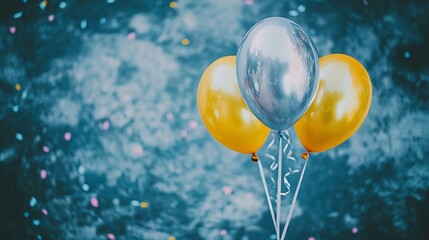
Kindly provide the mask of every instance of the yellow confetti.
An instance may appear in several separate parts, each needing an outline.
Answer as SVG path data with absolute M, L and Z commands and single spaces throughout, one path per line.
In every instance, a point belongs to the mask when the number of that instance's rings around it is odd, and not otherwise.
M 17 83 L 15 86 L 15 89 L 18 91 L 22 90 L 21 89 L 21 85 Z
M 186 38 L 185 38 L 181 40 L 182 45 L 185 45 L 186 46 L 190 44 L 190 40 Z
M 140 205 L 141 208 L 145 208 L 149 207 L 149 203 L 147 202 L 141 202 Z
M 169 6 L 171 7 L 169 8 L 176 8 L 177 7 L 177 3 L 175 1 L 171 1 L 173 2 L 170 2 Z
M 167 239 L 170 240 L 175 240 L 177 239 L 173 236 L 171 236 Z
M 46 7 L 48 3 L 47 0 L 45 0 L 41 3 L 45 6 L 43 7 Z

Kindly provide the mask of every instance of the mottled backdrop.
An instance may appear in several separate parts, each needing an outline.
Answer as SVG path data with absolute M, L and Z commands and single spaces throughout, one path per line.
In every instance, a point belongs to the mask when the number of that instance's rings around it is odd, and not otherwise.
M 429 96 L 429 3 L 425 1 L 373 1 L 369 0 L 291 1 L 234 0 L 222 1 L 88 0 L 45 1 L 35 0 L 1 0 L 0 8 L 0 239 L 270 239 L 274 232 L 256 166 L 249 158 L 226 149 L 211 137 L 200 121 L 196 105 L 196 94 L 199 78 L 209 63 L 222 56 L 235 54 L 244 35 L 251 26 L 267 16 L 284 16 L 296 21 L 311 36 L 321 56 L 331 53 L 344 53 L 355 57 L 364 64 L 372 77 L 374 94 L 371 110 L 364 124 L 351 139 L 337 148 L 314 156 L 309 164 L 298 202 L 298 206 L 288 233 L 288 239 L 429 239 L 429 120 L 428 100 Z M 296 156 L 302 151 L 298 139 L 292 134 Z

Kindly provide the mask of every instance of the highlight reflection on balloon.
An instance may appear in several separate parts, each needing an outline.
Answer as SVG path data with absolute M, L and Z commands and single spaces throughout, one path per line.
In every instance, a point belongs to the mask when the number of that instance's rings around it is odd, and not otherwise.
M 237 54 L 237 77 L 240 90 L 247 105 L 257 118 L 270 128 L 278 131 L 287 129 L 291 126 L 305 113 L 315 94 L 318 84 L 318 55 L 315 47 L 309 38 L 297 24 L 285 18 L 274 17 L 263 20 L 255 25 L 247 34 L 243 41 Z
M 242 98 L 238 88 L 236 77 L 236 56 L 228 56 L 219 59 L 212 63 L 205 71 L 201 78 L 198 89 L 198 108 L 203 122 L 211 134 L 220 142 L 226 146 L 238 152 L 249 154 L 254 153 L 263 145 L 269 133 L 269 129 L 264 125 L 250 112 Z
M 350 138 L 357 129 L 361 126 L 369 111 L 372 98 L 372 87 L 370 78 L 365 68 L 356 60 L 349 56 L 341 54 L 332 54 L 320 58 L 320 83 L 315 97 L 310 107 L 300 120 L 295 124 L 296 132 L 304 147 L 311 152 L 320 152 L 335 147 Z

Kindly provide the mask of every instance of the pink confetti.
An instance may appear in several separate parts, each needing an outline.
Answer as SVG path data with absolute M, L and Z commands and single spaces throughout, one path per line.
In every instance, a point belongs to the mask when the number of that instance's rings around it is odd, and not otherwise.
M 54 14 L 53 16 L 52 14 L 48 16 L 48 21 L 51 22 L 54 20 Z
M 315 240 L 317 239 L 313 237 L 309 237 L 308 240 Z
M 92 206 L 96 208 L 100 205 L 99 204 L 97 198 L 93 197 L 92 197 L 90 201 Z
M 253 0 L 245 0 L 245 4 L 248 5 L 252 5 L 253 4 Z
M 198 123 L 196 121 L 192 120 L 188 122 L 189 127 L 193 129 L 199 128 L 198 127 Z
M 248 193 L 247 195 L 246 193 L 246 199 L 250 199 L 248 200 L 253 199 L 253 194 L 252 193 Z
M 231 195 L 232 191 L 233 191 L 232 187 L 228 186 L 224 186 L 223 189 L 224 194 L 227 195 Z
M 71 133 L 70 132 L 66 132 L 64 135 L 64 139 L 67 141 L 69 141 L 71 138 Z
M 111 233 L 108 233 L 107 236 L 108 239 L 111 240 L 115 240 L 115 235 Z
M 227 234 L 227 230 L 225 229 L 221 229 L 220 232 L 221 237 L 222 236 L 226 236 Z
M 49 147 L 45 146 L 43 146 L 43 152 L 48 153 L 50 151 Z
M 352 233 L 354 234 L 358 233 L 358 228 L 354 227 L 352 229 Z
M 108 130 L 110 126 L 110 122 L 107 120 L 105 120 L 102 125 L 102 129 L 104 130 Z
M 171 121 L 175 118 L 174 117 L 173 113 L 169 112 L 168 114 L 167 112 L 166 118 L 167 116 L 167 120 Z
M 45 209 L 41 209 L 41 211 L 44 215 L 48 215 L 48 211 Z
M 42 169 L 40 172 L 40 176 L 42 180 L 45 179 L 46 179 L 47 175 L 47 173 L 45 169 Z
M 186 138 L 187 136 L 187 131 L 185 130 L 181 130 L 180 134 L 182 138 Z
M 136 36 L 137 35 L 133 32 L 132 32 L 128 34 L 127 38 L 130 40 L 134 40 Z
M 13 34 L 16 32 L 16 28 L 17 27 L 14 26 L 10 27 L 9 31 L 12 35 Z
M 134 149 L 135 154 L 138 156 L 142 156 L 143 152 L 143 149 L 141 145 L 136 145 Z

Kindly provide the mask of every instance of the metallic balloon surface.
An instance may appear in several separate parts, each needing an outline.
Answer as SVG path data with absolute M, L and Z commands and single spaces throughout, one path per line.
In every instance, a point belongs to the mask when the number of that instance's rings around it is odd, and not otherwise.
M 213 137 L 226 146 L 238 152 L 245 153 L 255 153 L 264 143 L 269 133 L 269 129 L 252 114 L 247 107 L 239 91 L 236 78 L 236 56 L 227 56 L 219 59 L 212 63 L 205 71 L 202 76 L 199 84 L 197 97 L 198 103 L 198 108 L 203 122 Z
M 255 25 L 247 34 L 243 41 L 237 54 L 237 77 L 240 90 L 247 105 L 257 118 L 270 128 L 278 131 L 287 129 L 291 126 L 302 116 L 309 106 L 316 92 L 318 84 L 318 55 L 315 46 L 299 25 L 285 18 L 274 17 L 263 20 Z
M 366 70 L 361 63 L 351 57 L 341 54 L 332 54 L 320 58 L 320 80 L 319 87 L 313 102 L 307 111 L 299 121 L 295 125 L 296 132 L 303 145 L 308 151 L 315 152 L 320 152 L 335 147 L 350 138 L 357 129 L 361 126 L 369 111 L 372 98 L 372 86 L 370 78 Z

